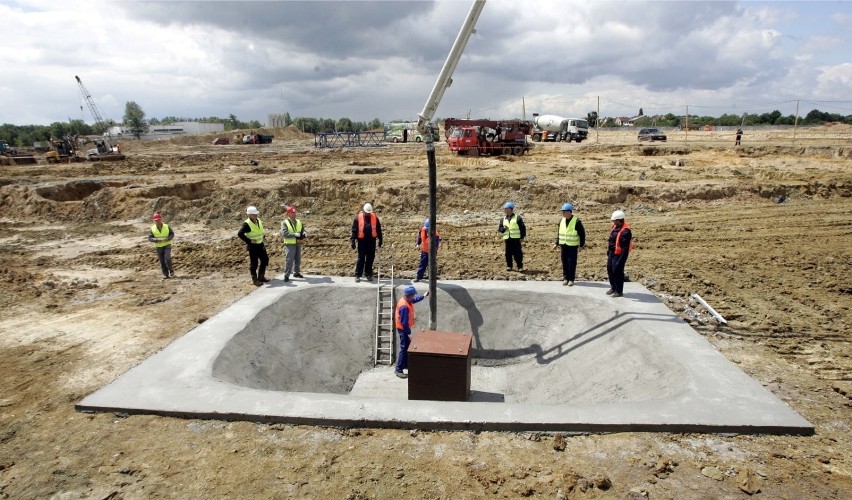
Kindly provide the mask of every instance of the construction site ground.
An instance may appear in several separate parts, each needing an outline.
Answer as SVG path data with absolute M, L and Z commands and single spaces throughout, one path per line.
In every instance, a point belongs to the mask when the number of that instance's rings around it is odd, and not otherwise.
M 637 241 L 626 267 L 631 280 L 644 284 L 734 363 L 816 426 L 814 436 L 635 433 L 569 435 L 525 432 L 429 432 L 415 429 L 333 428 L 76 412 L 73 405 L 253 290 L 244 245 L 235 237 L 248 205 L 257 205 L 267 226 L 272 275 L 283 270 L 282 241 L 276 234 L 286 204 L 295 204 L 308 232 L 302 272 L 310 275 L 351 276 L 355 257 L 348 240 L 353 217 L 364 202 L 372 202 L 398 258 L 397 274 L 412 279 L 419 254 L 413 240 L 428 211 L 427 161 L 422 143 L 363 148 L 315 149 L 313 139 L 292 129 L 271 130 L 272 145 L 211 145 L 212 136 L 146 143 L 122 142 L 125 161 L 2 166 L 0 181 L 0 498 L 451 498 L 504 497 L 586 498 L 741 498 L 754 493 L 766 498 L 849 498 L 852 494 L 852 356 L 850 337 L 852 294 L 852 126 L 745 133 L 742 147 L 733 147 L 733 136 L 714 132 L 669 133 L 669 143 L 637 144 L 635 132 L 592 133 L 589 142 L 538 144 L 525 156 L 457 157 L 437 144 L 438 183 L 439 271 L 440 279 L 561 280 L 558 252 L 552 249 L 562 203 L 572 200 L 587 232 L 587 249 L 581 253 L 577 280 L 605 281 L 605 252 L 611 211 L 624 208 Z M 524 274 L 506 272 L 502 242 L 496 228 L 506 200 L 513 200 L 527 223 Z M 162 280 L 153 246 L 145 239 L 154 210 L 173 226 L 176 279 Z M 719 326 L 689 295 L 698 293 L 729 322 Z

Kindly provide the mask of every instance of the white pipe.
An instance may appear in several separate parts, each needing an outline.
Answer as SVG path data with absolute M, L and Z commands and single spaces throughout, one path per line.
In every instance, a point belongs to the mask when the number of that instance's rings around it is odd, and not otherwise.
M 716 311 L 702 298 L 696 293 L 690 296 L 700 303 L 711 315 L 718 323 L 722 324 L 726 324 L 728 322 Z

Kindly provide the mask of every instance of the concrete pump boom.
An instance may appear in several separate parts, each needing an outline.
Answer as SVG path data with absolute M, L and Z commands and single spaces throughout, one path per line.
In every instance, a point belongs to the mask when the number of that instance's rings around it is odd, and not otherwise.
M 428 166 L 429 186 L 429 288 L 430 317 L 429 330 L 437 330 L 437 300 L 436 289 L 437 261 L 437 245 L 436 241 L 437 221 L 437 170 L 432 132 L 429 128 L 438 106 L 446 89 L 452 82 L 452 76 L 467 43 L 474 30 L 476 22 L 485 4 L 485 0 L 475 0 L 446 60 L 432 91 L 419 115 L 418 130 L 425 139 Z
M 469 39 L 475 31 L 475 25 L 485 4 L 485 0 L 475 0 L 461 29 L 453 45 L 436 82 L 419 116 L 418 125 L 418 131 L 422 134 L 427 134 L 427 129 L 435 114 L 445 91 L 452 84 L 452 76 Z

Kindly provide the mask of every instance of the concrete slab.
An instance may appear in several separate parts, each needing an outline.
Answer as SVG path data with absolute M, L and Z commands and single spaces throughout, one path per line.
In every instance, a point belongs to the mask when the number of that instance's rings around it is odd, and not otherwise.
M 407 380 L 396 378 L 390 367 L 372 367 L 376 284 L 352 282 L 351 278 L 308 277 L 285 285 L 278 278 L 215 316 L 78 404 L 77 410 L 156 414 L 185 417 L 328 425 L 437 429 L 569 431 L 583 432 L 644 431 L 814 434 L 813 426 L 724 357 L 640 284 L 627 283 L 622 299 L 605 296 L 606 284 L 582 282 L 566 288 L 560 282 L 486 281 L 441 281 L 438 292 L 438 330 L 473 333 L 471 395 L 469 402 L 407 401 Z M 429 323 L 429 300 L 417 304 L 417 331 Z

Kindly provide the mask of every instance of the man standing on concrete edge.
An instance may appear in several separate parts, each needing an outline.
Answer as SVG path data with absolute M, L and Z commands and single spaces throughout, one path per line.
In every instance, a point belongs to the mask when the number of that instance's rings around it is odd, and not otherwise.
M 248 217 L 236 235 L 245 242 L 249 253 L 250 261 L 250 271 L 252 278 L 252 283 L 256 286 L 260 286 L 264 283 L 269 281 L 265 276 L 265 271 L 268 265 L 269 258 L 264 243 L 264 230 L 262 221 L 258 218 L 259 212 L 255 206 L 249 206 L 246 211 Z
M 281 224 L 281 228 L 285 249 L 285 276 L 284 281 L 289 283 L 291 274 L 294 270 L 296 272 L 292 275 L 296 278 L 304 278 L 300 272 L 301 262 L 301 251 L 304 240 L 307 236 L 302 223 L 296 216 L 296 208 L 290 205 L 286 209 L 287 216 Z
M 522 218 L 518 215 L 514 213 L 515 204 L 510 201 L 503 204 L 504 216 L 500 221 L 498 228 L 498 232 L 502 233 L 505 245 L 506 270 L 511 272 L 513 259 L 517 266 L 519 272 L 523 272 L 523 254 L 521 242 L 526 236 L 526 229 Z
M 152 218 L 155 223 L 151 226 L 147 239 L 154 243 L 164 280 L 175 276 L 173 268 L 171 256 L 172 242 L 174 235 L 173 231 L 170 226 L 162 222 L 162 215 L 157 211 Z
M 422 300 L 429 295 L 428 291 L 423 295 L 417 295 L 415 287 L 410 285 L 404 289 L 404 295 L 397 303 L 395 313 L 395 325 L 400 339 L 399 348 L 400 348 L 395 369 L 395 375 L 400 378 L 407 378 L 408 374 L 403 371 L 407 369 L 408 356 L 407 351 L 410 343 L 411 330 L 415 324 L 415 317 L 414 304 Z
M 352 250 L 356 248 L 356 243 L 358 253 L 355 270 L 355 274 L 356 282 L 360 282 L 363 273 L 368 281 L 372 281 L 373 277 L 373 265 L 375 257 L 376 247 L 376 241 L 381 248 L 383 238 L 381 224 L 375 213 L 373 213 L 373 207 L 370 203 L 366 203 L 353 221 L 350 241 Z
M 555 250 L 558 246 L 561 250 L 561 259 L 563 274 L 563 286 L 573 286 L 576 276 L 576 270 L 579 250 L 583 249 L 585 244 L 585 231 L 581 221 L 576 217 L 573 216 L 573 205 L 570 203 L 566 203 L 561 206 L 562 216 L 558 229 L 557 240 L 553 247 Z
M 629 253 L 633 248 L 631 229 L 625 220 L 625 214 L 622 210 L 617 210 L 612 213 L 611 219 L 613 223 L 609 237 L 607 253 L 607 271 L 610 284 L 610 289 L 605 293 L 614 297 L 622 297 L 625 278 L 624 271 Z
M 424 277 L 429 261 L 430 242 L 429 237 L 429 219 L 426 219 L 418 234 L 416 245 L 421 249 L 419 265 L 416 274 L 415 282 L 421 281 Z M 436 230 L 436 247 L 435 245 L 436 254 L 441 241 L 440 234 Z

